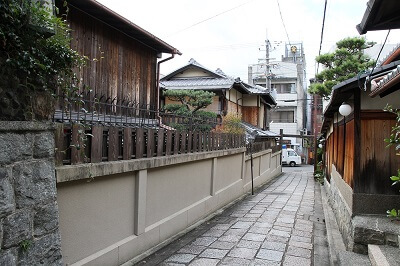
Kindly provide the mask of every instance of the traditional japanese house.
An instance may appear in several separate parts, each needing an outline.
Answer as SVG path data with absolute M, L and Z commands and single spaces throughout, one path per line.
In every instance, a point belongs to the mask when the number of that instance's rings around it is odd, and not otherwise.
M 205 109 L 217 113 L 220 117 L 230 113 L 234 113 L 241 114 L 244 121 L 260 128 L 266 128 L 266 119 L 268 110 L 272 107 L 276 105 L 275 99 L 263 88 L 259 86 L 251 85 L 245 83 L 238 78 L 236 79 L 228 76 L 219 69 L 215 71 L 209 70 L 197 62 L 193 58 L 186 65 L 167 75 L 160 80 L 160 90 L 201 90 L 214 92 L 215 94 L 212 104 Z M 169 99 L 162 98 L 162 105 L 170 103 Z

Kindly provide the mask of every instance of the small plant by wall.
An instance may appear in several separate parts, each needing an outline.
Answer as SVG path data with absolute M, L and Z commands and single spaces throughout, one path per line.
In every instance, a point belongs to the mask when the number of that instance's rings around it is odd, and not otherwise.
M 218 127 L 216 131 L 219 132 L 235 134 L 244 134 L 245 130 L 241 124 L 242 118 L 241 114 L 229 113 L 227 115 L 222 118 L 222 125 Z
M 389 147 L 393 145 L 395 145 L 396 155 L 400 155 L 400 110 L 396 109 L 389 105 L 387 105 L 384 110 L 390 112 L 391 112 L 397 115 L 396 120 L 396 124 L 392 128 L 390 137 L 385 139 L 384 141 L 389 144 L 386 146 Z M 400 219 L 400 210 L 392 209 L 387 211 L 387 216 L 393 218 Z M 389 178 L 393 181 L 392 185 L 394 186 L 400 184 L 400 169 L 398 169 L 397 175 L 392 176 Z

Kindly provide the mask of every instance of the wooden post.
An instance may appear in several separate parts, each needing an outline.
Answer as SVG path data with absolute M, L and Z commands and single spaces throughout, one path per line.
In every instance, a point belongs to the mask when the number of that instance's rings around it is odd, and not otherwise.
M 136 159 L 143 158 L 144 150 L 144 129 L 142 128 L 137 128 L 136 131 L 136 144 L 135 142 L 136 148 L 136 152 L 135 157 Z
M 91 155 L 91 163 L 95 163 L 103 161 L 102 160 L 103 140 L 103 128 L 102 126 L 94 125 L 92 127 L 92 134 Z
M 132 129 L 130 128 L 124 128 L 123 135 L 123 159 L 126 160 L 130 160 L 132 157 Z
M 194 131 L 193 134 L 193 152 L 197 152 L 198 136 L 198 135 L 197 131 Z
M 158 156 L 163 156 L 164 142 L 164 129 L 160 129 L 158 130 L 157 147 L 157 156 L 160 157 Z
M 361 92 L 359 89 L 355 89 L 354 92 L 354 148 L 354 162 L 352 186 L 354 189 L 354 193 L 356 193 L 360 191 L 359 185 L 361 172 L 361 160 L 363 159 L 363 155 L 361 151 Z
M 201 132 L 200 130 L 198 137 L 198 148 L 199 152 L 205 151 L 204 150 L 204 132 Z
M 154 152 L 155 148 L 154 131 L 154 129 L 148 129 L 147 132 L 147 158 L 149 158 L 153 157 Z
M 172 132 L 171 130 L 167 130 L 166 148 L 166 153 L 164 154 L 169 155 L 171 154 L 172 140 Z
M 114 161 L 118 160 L 118 153 L 119 153 L 118 149 L 119 145 L 118 146 L 119 128 L 117 127 L 113 127 L 113 126 L 109 128 L 109 135 L 108 137 L 109 141 L 108 160 L 109 161 Z
M 186 153 L 186 145 L 187 133 L 188 132 L 185 131 L 181 132 L 182 141 L 181 142 L 180 153 L 182 154 Z
M 179 131 L 175 131 L 174 134 L 174 145 L 173 149 L 174 153 L 173 153 L 174 155 L 178 154 L 179 149 L 180 137 L 180 133 Z
M 187 153 L 191 153 L 192 152 L 192 148 L 193 136 L 192 131 L 188 131 L 188 142 Z

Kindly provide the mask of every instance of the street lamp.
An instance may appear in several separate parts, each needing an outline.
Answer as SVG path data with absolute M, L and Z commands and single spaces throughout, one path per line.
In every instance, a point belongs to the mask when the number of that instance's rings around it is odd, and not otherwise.
M 343 116 L 347 116 L 352 112 L 352 108 L 348 103 L 344 102 L 343 102 L 341 106 L 339 108 L 339 113 Z

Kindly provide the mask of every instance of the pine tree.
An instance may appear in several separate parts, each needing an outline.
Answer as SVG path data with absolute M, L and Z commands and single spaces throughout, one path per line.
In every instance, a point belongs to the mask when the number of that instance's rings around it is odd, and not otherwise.
M 164 96 L 170 100 L 179 103 L 173 103 L 165 105 L 163 110 L 166 114 L 170 113 L 182 118 L 178 122 L 174 122 L 169 125 L 179 130 L 193 130 L 208 131 L 212 129 L 215 125 L 217 115 L 213 112 L 202 110 L 211 104 L 215 95 L 214 93 L 200 90 L 168 90 L 164 92 Z
M 341 40 L 336 43 L 337 49 L 332 53 L 327 53 L 316 57 L 316 61 L 324 66 L 324 68 L 320 73 L 316 75 L 316 83 L 311 84 L 308 91 L 312 94 L 318 94 L 326 99 L 330 97 L 332 91 L 332 87 L 343 81 L 351 78 L 373 66 L 376 62 L 367 55 L 363 53 L 365 49 L 371 47 L 376 43 L 372 42 L 367 42 L 365 38 L 357 37 L 350 37 Z

